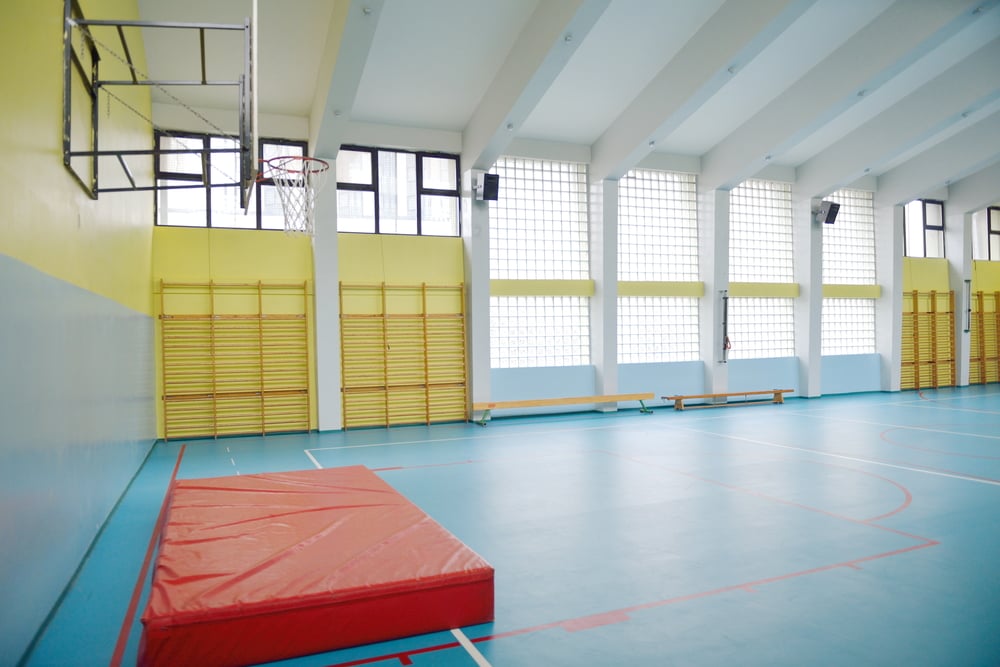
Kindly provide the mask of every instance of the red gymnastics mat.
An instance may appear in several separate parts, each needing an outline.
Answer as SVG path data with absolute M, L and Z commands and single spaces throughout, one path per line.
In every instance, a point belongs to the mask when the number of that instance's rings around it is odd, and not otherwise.
M 162 533 L 149 602 L 142 617 L 143 629 L 138 662 L 142 666 L 181 665 L 247 665 L 491 621 L 494 609 L 494 571 L 490 565 L 366 467 L 354 466 L 334 469 L 175 481 Z

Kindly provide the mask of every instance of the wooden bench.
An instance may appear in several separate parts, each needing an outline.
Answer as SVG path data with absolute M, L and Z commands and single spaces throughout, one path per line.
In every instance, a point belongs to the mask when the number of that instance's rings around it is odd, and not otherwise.
M 750 391 L 726 393 L 717 393 L 693 395 L 662 396 L 662 400 L 673 400 L 675 409 L 682 410 L 686 408 L 707 408 L 758 404 L 767 403 L 784 403 L 784 394 L 794 392 L 792 389 L 772 389 L 770 390 Z M 685 406 L 684 400 L 729 398 L 731 397 L 743 397 L 742 401 L 733 402 L 709 403 Z M 764 396 L 769 394 L 771 399 L 750 400 L 750 396 Z
M 567 405 L 615 403 L 625 401 L 639 401 L 641 413 L 652 413 L 650 409 L 646 407 L 645 401 L 654 399 L 654 393 L 648 393 L 639 393 L 573 397 L 515 400 L 474 403 L 472 407 L 473 412 L 483 411 L 482 418 L 475 421 L 483 427 L 490 418 L 491 409 L 505 409 L 543 407 Z

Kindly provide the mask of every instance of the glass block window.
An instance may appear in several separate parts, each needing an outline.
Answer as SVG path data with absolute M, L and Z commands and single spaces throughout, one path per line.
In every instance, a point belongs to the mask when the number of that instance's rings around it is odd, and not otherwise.
M 943 258 L 945 254 L 944 245 L 944 205 L 942 201 L 920 199 L 909 202 L 904 209 L 904 226 L 905 256 L 912 257 Z
M 793 300 L 789 298 L 762 298 L 730 297 L 728 301 L 728 335 L 731 347 L 728 359 L 747 359 L 785 357 L 794 356 L 794 333 Z
M 733 189 L 730 194 L 729 280 L 733 282 L 756 282 L 793 283 L 793 240 L 791 184 L 779 182 L 749 179 Z
M 585 164 L 507 157 L 500 157 L 492 171 L 500 176 L 499 200 L 490 204 L 490 278 L 495 279 L 589 279 L 588 232 L 588 188 Z
M 696 361 L 699 357 L 698 299 L 682 297 L 619 297 L 618 302 L 618 363 L 648 363 L 678 361 Z
M 585 297 L 490 297 L 491 368 L 563 366 L 586 365 L 590 363 L 589 312 L 589 300 Z
M 842 189 L 831 194 L 825 199 L 840 204 L 840 209 L 834 224 L 822 226 L 823 256 L 823 282 L 829 284 L 849 284 L 876 285 L 875 235 L 873 193 L 867 191 Z
M 618 239 L 618 279 L 625 281 L 695 281 L 699 280 L 696 175 L 650 170 L 630 170 L 619 182 Z
M 838 298 L 824 298 L 822 305 L 822 322 L 821 355 L 873 354 L 876 352 L 875 321 L 875 299 Z

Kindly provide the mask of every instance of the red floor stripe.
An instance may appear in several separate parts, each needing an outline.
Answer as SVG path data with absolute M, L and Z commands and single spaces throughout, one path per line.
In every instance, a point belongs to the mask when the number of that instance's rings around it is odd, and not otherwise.
M 154 528 L 150 538 L 145 557 L 133 591 L 131 599 L 124 618 L 113 655 L 110 662 L 111 667 L 120 667 L 145 581 L 148 570 L 157 544 L 164 520 L 171 489 L 175 481 L 186 446 L 182 445 L 179 452 Z

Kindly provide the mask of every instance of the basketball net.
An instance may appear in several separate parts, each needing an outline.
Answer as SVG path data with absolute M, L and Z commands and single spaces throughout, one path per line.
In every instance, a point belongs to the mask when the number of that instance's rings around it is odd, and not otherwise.
M 321 159 L 302 156 L 281 156 L 267 160 L 264 176 L 272 181 L 278 193 L 282 207 L 286 232 L 315 235 L 315 207 L 317 194 L 325 184 L 330 167 L 329 163 Z

